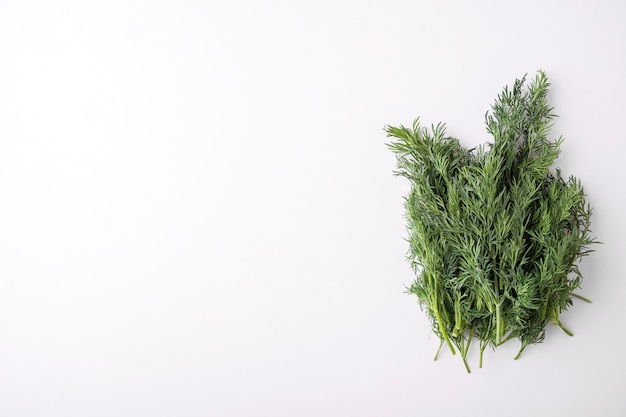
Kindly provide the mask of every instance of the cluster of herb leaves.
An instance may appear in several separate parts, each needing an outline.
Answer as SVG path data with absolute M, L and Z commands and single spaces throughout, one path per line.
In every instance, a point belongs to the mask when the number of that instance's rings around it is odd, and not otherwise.
M 558 316 L 572 304 L 572 296 L 588 301 L 573 292 L 580 287 L 582 277 L 577 265 L 581 257 L 591 252 L 589 245 L 596 242 L 590 236 L 590 207 L 586 203 L 583 188 L 576 178 L 563 179 L 559 170 L 552 171 L 563 137 L 551 142 L 548 138 L 554 116 L 547 102 L 548 78 L 541 70 L 528 87 L 525 83 L 525 77 L 515 82 L 512 88 L 505 87 L 486 116 L 487 131 L 494 137 L 493 143 L 469 150 L 461 146 L 457 139 L 447 136 L 443 123 L 425 130 L 416 119 L 411 128 L 385 126 L 388 136 L 395 139 L 386 145 L 397 155 L 397 175 L 407 178 L 411 185 L 405 204 L 410 247 L 409 259 L 417 277 L 408 291 L 416 296 L 432 322 L 434 332 L 441 340 L 435 359 L 444 343 L 455 353 L 455 346 L 459 350 L 468 373 L 467 355 L 471 341 L 476 338 L 479 342 L 481 368 L 485 347 L 494 348 L 516 337 L 522 342 L 516 360 L 528 345 L 542 342 L 547 324 L 552 321 L 570 335 Z

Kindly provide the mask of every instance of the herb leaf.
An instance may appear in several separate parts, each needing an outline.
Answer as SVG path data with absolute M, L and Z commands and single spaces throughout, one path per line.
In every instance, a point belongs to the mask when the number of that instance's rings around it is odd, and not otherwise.
M 386 126 L 385 131 L 393 140 L 386 146 L 397 155 L 397 170 L 393 173 L 409 180 L 411 188 L 405 199 L 406 218 L 409 235 L 409 260 L 417 278 L 407 291 L 415 295 L 432 323 L 433 331 L 454 354 L 458 348 L 468 373 L 467 355 L 472 338 L 479 339 L 480 367 L 486 346 L 494 348 L 514 338 L 522 342 L 516 360 L 528 345 L 543 342 L 548 322 L 560 326 L 567 334 L 573 335 L 560 321 L 559 315 L 572 304 L 572 297 L 589 301 L 573 292 L 580 287 L 582 276 L 577 265 L 581 257 L 591 252 L 588 246 L 596 242 L 590 235 L 591 208 L 586 202 L 583 187 L 574 176 L 564 180 L 559 170 L 552 170 L 564 138 L 548 139 L 554 115 L 547 102 L 549 82 L 545 73 L 541 70 L 527 87 L 525 77 L 504 88 L 485 117 L 486 130 L 493 136 L 493 142 L 472 150 L 464 148 L 457 139 L 447 136 L 444 123 L 425 129 L 417 118 L 410 128 Z

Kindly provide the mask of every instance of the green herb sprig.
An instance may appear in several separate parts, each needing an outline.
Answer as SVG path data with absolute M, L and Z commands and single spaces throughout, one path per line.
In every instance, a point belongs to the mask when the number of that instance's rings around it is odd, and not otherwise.
M 433 331 L 441 341 L 435 360 L 445 342 L 454 355 L 458 349 L 468 372 L 467 354 L 472 340 L 478 339 L 481 367 L 486 346 L 494 348 L 512 339 L 520 339 L 521 345 L 517 359 L 528 345 L 544 341 L 546 325 L 551 322 L 573 335 L 560 321 L 560 314 L 571 305 L 573 297 L 590 301 L 574 292 L 580 287 L 582 276 L 577 265 L 580 258 L 591 252 L 589 245 L 597 242 L 590 237 L 591 208 L 586 202 L 582 185 L 575 177 L 563 178 L 559 170 L 551 171 L 563 139 L 548 140 L 554 115 L 547 102 L 549 82 L 545 73 L 540 71 L 528 87 L 525 83 L 526 77 L 516 80 L 512 88 L 505 87 L 485 117 L 487 130 L 493 137 L 493 142 L 470 150 L 462 147 L 457 139 L 446 135 L 444 123 L 424 129 L 417 118 L 411 128 L 385 126 L 386 134 L 394 140 L 386 145 L 397 155 L 397 175 L 407 178 L 411 186 L 405 205 L 410 248 L 408 257 L 417 278 L 407 291 L 415 295 L 432 322 Z

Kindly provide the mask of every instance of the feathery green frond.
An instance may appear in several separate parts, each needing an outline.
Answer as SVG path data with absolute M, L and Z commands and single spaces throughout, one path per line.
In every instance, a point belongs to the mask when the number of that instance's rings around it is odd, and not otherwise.
M 574 293 L 580 286 L 582 277 L 577 265 L 581 257 L 592 251 L 588 247 L 596 242 L 590 235 L 591 208 L 586 202 L 583 187 L 577 178 L 563 179 L 559 170 L 551 169 L 559 154 L 563 138 L 549 140 L 554 114 L 547 101 L 549 83 L 545 73 L 541 70 L 527 87 L 525 76 L 500 93 L 485 118 L 486 129 L 493 137 L 493 143 L 471 150 L 462 147 L 457 139 L 447 136 L 444 123 L 425 129 L 417 118 L 410 127 L 384 127 L 392 141 L 386 145 L 397 155 L 397 175 L 407 178 L 412 186 L 405 202 L 409 247 L 409 260 L 416 273 L 416 279 L 408 291 L 416 296 L 432 322 L 434 332 L 454 353 L 458 349 L 468 372 L 467 355 L 472 338 L 479 339 L 481 368 L 483 352 L 487 346 L 495 347 L 515 337 L 521 341 L 520 354 L 528 345 L 543 342 L 547 323 L 552 322 L 570 334 L 558 316 L 572 304 L 572 298 L 587 299 Z

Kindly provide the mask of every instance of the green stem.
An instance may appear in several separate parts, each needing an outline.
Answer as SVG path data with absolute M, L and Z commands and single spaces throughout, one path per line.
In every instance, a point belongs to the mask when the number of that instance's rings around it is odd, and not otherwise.
M 487 344 L 486 340 L 484 343 L 482 341 L 480 346 L 479 363 L 479 368 L 481 368 L 482 370 L 483 358 L 483 354 Z
M 468 335 L 467 343 L 464 343 L 464 339 L 463 335 L 461 336 L 460 341 L 461 346 L 460 344 L 461 355 L 466 369 L 468 373 L 471 373 L 469 366 L 467 362 L 467 354 L 469 350 L 470 345 L 473 338 L 474 330 L 472 327 Z
M 461 334 L 462 326 L 462 316 L 459 303 L 457 298 L 457 300 L 455 300 L 454 310 L 455 318 L 455 326 L 453 330 L 452 336 L 455 337 Z
M 443 324 L 440 314 L 436 305 L 436 303 L 433 308 L 438 322 L 438 326 L 440 331 L 442 335 L 453 355 L 455 355 L 456 351 L 448 337 L 448 335 L 444 325 Z
M 497 303 L 496 306 L 496 345 L 499 345 L 501 342 L 501 337 L 502 335 L 501 330 L 503 326 L 502 322 L 501 311 L 501 303 Z
M 470 345 L 474 335 L 474 328 L 472 327 L 469 332 L 467 344 L 465 347 L 465 355 L 467 355 Z
M 465 367 L 467 372 L 471 373 L 469 366 L 467 362 L 466 357 L 469 346 L 469 341 L 468 339 L 468 344 L 465 344 L 464 338 L 462 335 L 461 337 L 457 339 L 457 345 L 459 348 L 460 353 Z
M 514 360 L 516 360 L 520 357 L 526 346 L 526 345 L 522 343 L 522 345 L 519 351 L 515 357 Z
M 574 336 L 574 334 L 561 323 L 560 320 L 557 320 L 557 324 L 566 334 L 570 336 Z
M 435 355 L 434 360 L 435 361 L 437 360 L 438 356 L 443 345 L 443 339 L 440 339 L 440 343 Z
M 467 373 L 471 373 L 471 371 L 469 367 L 465 357 L 462 357 Z
M 587 302 L 589 303 L 593 303 L 591 302 L 593 301 L 583 296 L 579 295 L 575 293 L 571 293 L 571 297 L 572 296 Z

